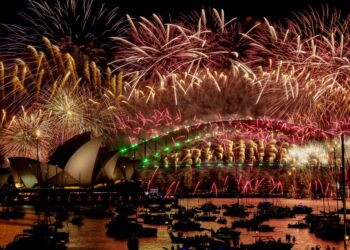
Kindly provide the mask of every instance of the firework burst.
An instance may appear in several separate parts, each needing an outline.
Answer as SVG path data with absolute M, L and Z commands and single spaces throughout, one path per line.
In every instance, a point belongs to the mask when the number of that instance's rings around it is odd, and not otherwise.
M 116 71 L 123 71 L 127 84 L 134 88 L 140 85 L 152 85 L 153 87 L 168 88 L 170 79 L 171 81 L 178 75 L 185 75 L 191 81 L 195 81 L 201 71 L 206 68 L 210 68 L 210 70 L 230 68 L 232 63 L 237 63 L 238 54 L 237 50 L 243 47 L 243 43 L 239 40 L 241 28 L 237 20 L 233 19 L 225 21 L 224 11 L 218 12 L 214 8 L 212 18 L 214 23 L 213 28 L 209 28 L 209 23 L 203 10 L 200 16 L 192 17 L 191 21 L 180 21 L 169 23 L 165 23 L 160 16 L 154 14 L 152 19 L 148 19 L 141 17 L 139 21 L 132 20 L 128 15 L 128 20 L 131 27 L 128 34 L 128 39 L 124 38 L 116 38 L 114 39 L 122 45 L 115 55 L 116 57 L 114 63 Z
M 39 102 L 42 94 L 49 100 L 54 96 L 62 91 L 73 91 L 82 88 L 88 89 L 95 94 L 103 95 L 107 91 L 112 91 L 116 97 L 122 95 L 121 86 L 122 82 L 121 78 L 111 73 L 111 71 L 108 67 L 105 71 L 98 68 L 95 62 L 85 61 L 83 71 L 77 70 L 77 63 L 71 55 L 63 52 L 46 38 L 44 40 L 47 47 L 48 53 L 36 50 L 33 46 L 27 47 L 32 59 L 27 61 L 17 58 L 14 63 L 9 66 L 0 62 L 0 80 L 1 102 L 3 108 L 10 112 L 15 112 L 19 110 L 20 106 L 28 107 L 35 102 Z
M 219 69 L 228 68 L 231 66 L 231 61 L 243 60 L 245 56 L 246 51 L 249 47 L 248 40 L 244 39 L 242 33 L 248 34 L 255 29 L 254 24 L 247 21 L 243 22 L 235 18 L 228 19 L 223 9 L 219 10 L 214 8 L 207 11 L 203 9 L 199 12 L 195 12 L 191 15 L 184 16 L 178 21 L 183 23 L 184 26 L 188 27 L 194 31 L 206 31 L 203 35 L 206 41 L 205 48 L 207 54 L 211 59 L 210 63 L 207 67 Z
M 297 34 L 301 36 L 306 38 L 318 36 L 329 36 L 330 34 L 341 35 L 348 33 L 350 22 L 350 17 L 342 17 L 341 11 L 335 8 L 331 8 L 327 5 L 323 5 L 319 8 L 315 9 L 310 7 L 309 9 L 300 12 L 294 13 L 294 18 L 287 20 L 288 28 L 292 33 Z
M 254 49 L 249 52 L 250 62 L 256 73 L 256 86 L 261 90 L 257 102 L 269 102 L 271 107 L 268 111 L 273 117 L 290 120 L 294 122 L 307 123 L 312 122 L 320 127 L 328 129 L 332 128 L 333 121 L 343 120 L 349 116 L 349 100 L 348 96 L 349 86 L 349 62 L 347 58 L 350 52 L 348 42 L 349 36 L 345 34 L 337 35 L 333 33 L 303 38 L 293 32 L 278 25 L 271 25 L 266 19 L 256 33 L 246 37 L 251 40 L 251 45 Z
M 53 126 L 58 126 L 55 135 L 57 143 L 62 143 L 75 135 L 85 132 L 92 132 L 93 137 L 101 136 L 105 136 L 106 138 L 112 134 L 115 129 L 114 121 L 120 112 L 119 101 L 115 99 L 114 95 L 111 93 L 107 93 L 96 99 L 89 91 L 81 89 L 80 90 L 68 92 L 67 91 L 63 91 L 48 100 L 44 100 L 39 106 L 44 110 L 49 118 L 50 122 Z
M 2 151 L 6 157 L 28 157 L 33 159 L 37 159 L 37 154 L 36 149 L 38 145 L 39 151 L 39 155 L 40 161 L 44 161 L 48 159 L 48 155 L 47 154 L 50 149 L 52 140 L 49 120 L 44 113 L 40 111 L 34 112 L 29 113 L 23 110 L 22 114 L 17 117 L 13 118 L 6 128 L 2 129 L 1 134 L 2 139 L 1 144 Z
M 57 0 L 53 1 L 41 0 L 29 0 L 27 10 L 19 15 L 23 18 L 23 25 L 13 24 L 5 25 L 10 34 L 6 39 L 7 44 L 1 49 L 7 53 L 10 52 L 10 56 L 25 52 L 27 45 L 31 45 L 40 49 L 45 48 L 41 38 L 47 37 L 65 53 L 70 53 L 79 65 L 84 65 L 85 61 L 94 61 L 100 66 L 105 66 L 111 59 L 112 52 L 115 44 L 111 38 L 113 36 L 122 36 L 125 28 L 125 24 L 122 18 L 117 15 L 118 8 L 111 8 L 100 1 L 88 0 Z

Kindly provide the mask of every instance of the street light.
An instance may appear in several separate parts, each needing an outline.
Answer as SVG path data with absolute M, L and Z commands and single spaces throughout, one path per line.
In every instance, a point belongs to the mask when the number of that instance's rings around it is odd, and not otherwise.
M 36 141 L 36 152 L 37 168 L 37 175 L 39 186 L 41 185 L 41 175 L 39 159 L 39 139 L 41 135 L 41 133 L 40 129 L 36 129 L 35 133 Z

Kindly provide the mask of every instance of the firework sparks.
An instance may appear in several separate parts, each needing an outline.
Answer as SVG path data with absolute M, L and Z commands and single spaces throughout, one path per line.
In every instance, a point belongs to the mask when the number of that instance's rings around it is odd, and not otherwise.
M 240 42 L 240 35 L 241 27 L 235 18 L 225 22 L 225 16 L 223 10 L 220 13 L 214 8 L 212 16 L 214 22 L 213 29 L 209 28 L 205 12 L 203 10 L 201 16 L 192 16 L 196 21 L 190 22 L 181 20 L 176 22 L 168 23 L 164 23 L 160 16 L 153 15 L 153 19 L 148 19 L 141 17 L 141 20 L 135 21 L 128 16 L 128 20 L 132 28 L 129 32 L 129 38 L 114 38 L 124 46 L 116 53 L 115 70 L 123 70 L 128 83 L 132 88 L 150 82 L 153 87 L 167 88 L 169 85 L 169 79 L 174 80 L 179 74 L 184 76 L 192 83 L 198 80 L 198 72 L 206 68 L 213 69 L 227 67 L 231 67 L 232 61 L 236 62 L 239 55 L 237 51 L 239 47 L 245 47 Z M 171 86 L 177 88 L 176 83 Z
M 47 37 L 65 53 L 70 53 L 75 59 L 77 63 L 84 65 L 85 60 L 94 61 L 100 66 L 105 66 L 111 59 L 112 52 L 115 44 L 110 38 L 123 35 L 125 28 L 125 23 L 123 19 L 118 16 L 118 7 L 112 8 L 99 1 L 89 0 L 66 0 L 62 1 L 58 0 L 51 2 L 44 0 L 30 0 L 28 3 L 27 11 L 20 14 L 20 15 L 28 25 L 24 26 L 13 24 L 5 25 L 11 34 L 7 38 L 7 45 L 2 46 L 2 50 L 6 52 L 12 51 L 10 56 L 25 52 L 27 45 L 31 45 L 43 49 L 45 46 L 42 41 L 43 36 Z
M 10 123 L 8 127 L 2 130 L 1 134 L 2 138 L 1 143 L 2 152 L 8 157 L 28 157 L 33 159 L 37 159 L 37 151 L 36 153 L 37 143 L 38 143 L 40 161 L 44 161 L 48 159 L 48 152 L 50 149 L 52 137 L 51 136 L 49 127 L 50 127 L 47 117 L 41 111 L 29 113 L 23 111 L 22 115 L 16 118 Z

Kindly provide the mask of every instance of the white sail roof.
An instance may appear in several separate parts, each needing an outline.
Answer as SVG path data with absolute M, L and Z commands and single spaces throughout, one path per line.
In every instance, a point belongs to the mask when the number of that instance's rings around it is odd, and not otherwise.
M 96 161 L 99 150 L 102 143 L 102 138 L 95 138 L 86 143 L 79 148 L 71 157 L 68 161 L 64 169 L 64 171 L 74 178 L 74 179 L 78 180 L 81 186 L 89 186 L 92 184 L 92 180 Z

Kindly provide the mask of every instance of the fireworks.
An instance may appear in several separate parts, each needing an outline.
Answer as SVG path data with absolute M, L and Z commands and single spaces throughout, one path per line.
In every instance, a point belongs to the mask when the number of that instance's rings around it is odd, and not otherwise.
M 17 57 L 14 63 L 9 66 L 0 62 L 0 80 L 1 102 L 8 112 L 15 112 L 19 110 L 21 106 L 28 107 L 34 103 L 39 102 L 43 94 L 46 100 L 50 100 L 54 96 L 64 90 L 73 91 L 82 88 L 88 89 L 96 94 L 102 94 L 111 90 L 116 97 L 121 96 L 121 82 L 116 75 L 112 74 L 109 68 L 104 71 L 98 68 L 95 62 L 85 61 L 83 70 L 78 70 L 76 61 L 70 54 L 64 53 L 56 46 L 51 44 L 49 40 L 45 38 L 44 40 L 47 46 L 48 54 L 41 51 L 37 51 L 34 47 L 30 46 L 28 48 L 32 58 L 27 61 Z M 51 60 L 46 59 L 51 58 Z
M 47 153 L 50 149 L 52 138 L 50 135 L 50 125 L 49 120 L 42 111 L 28 113 L 24 111 L 19 117 L 13 119 L 10 123 L 7 129 L 3 129 L 1 133 L 1 147 L 2 151 L 7 157 L 18 156 L 28 157 L 33 159 L 37 159 L 37 151 L 36 153 L 37 145 L 40 149 L 38 153 L 40 161 L 46 161 L 48 157 Z
M 6 39 L 8 43 L 2 47 L 2 51 L 17 56 L 18 53 L 23 53 L 28 45 L 43 49 L 44 45 L 42 41 L 43 35 L 49 39 L 65 53 L 70 53 L 79 65 L 84 65 L 85 60 L 94 61 L 100 66 L 105 66 L 111 59 L 112 52 L 115 45 L 111 37 L 122 36 L 125 29 L 125 25 L 123 19 L 119 17 L 117 7 L 106 6 L 102 1 L 86 0 L 56 0 L 52 2 L 44 0 L 30 0 L 27 7 L 27 11 L 20 14 L 23 20 L 26 25 L 9 24 L 6 26 L 10 34 Z
M 329 162 L 329 156 L 330 152 L 327 149 L 326 145 L 323 142 L 322 144 L 318 142 L 309 142 L 309 143 L 305 145 L 300 147 L 294 145 L 293 147 L 289 148 L 288 152 L 289 162 L 294 165 L 298 167 L 303 167 L 306 165 L 316 166 L 320 164 L 326 166 Z
M 313 33 L 308 31 L 302 36 L 296 32 L 296 22 L 290 21 L 286 22 L 293 28 L 287 30 L 281 26 L 273 26 L 266 20 L 255 34 L 245 36 L 251 40 L 253 49 L 249 52 L 250 64 L 255 65 L 256 79 L 255 85 L 261 90 L 257 102 L 269 102 L 270 108 L 267 112 L 274 117 L 301 123 L 313 123 L 318 126 L 327 129 L 332 129 L 334 121 L 346 119 L 349 115 L 349 101 L 348 97 L 349 85 L 348 81 L 349 69 L 349 63 L 347 59 L 349 53 L 348 40 L 348 34 L 339 34 L 339 30 L 343 30 L 343 26 L 334 28 L 338 33 L 328 32 L 332 27 L 326 27 L 326 23 L 317 27 L 323 27 L 324 34 L 318 34 L 313 36 L 305 37 L 306 34 Z M 309 22 L 308 18 L 304 16 L 299 21 L 303 20 L 305 24 Z M 331 24 L 339 24 L 332 19 Z M 312 11 L 311 16 L 316 14 Z
M 124 72 L 128 85 L 134 88 L 139 85 L 149 84 L 153 87 L 166 88 L 170 86 L 176 88 L 176 84 L 178 75 L 184 76 L 191 82 L 198 80 L 202 71 L 209 67 L 210 70 L 230 68 L 232 63 L 237 62 L 238 54 L 237 50 L 243 47 L 239 38 L 240 26 L 237 20 L 233 19 L 226 22 L 223 11 L 220 13 L 214 9 L 212 18 L 214 22 L 213 29 L 209 28 L 209 22 L 204 11 L 201 12 L 201 16 L 194 16 L 190 21 L 179 21 L 171 23 L 165 23 L 160 16 L 154 14 L 152 19 L 148 19 L 141 17 L 139 21 L 132 20 L 128 15 L 128 20 L 130 24 L 131 28 L 128 33 L 128 38 L 122 38 L 118 37 L 114 39 L 121 44 L 120 49 L 116 52 L 115 70 Z
M 214 116 L 223 116 L 235 114 L 239 114 L 242 116 L 258 116 L 262 115 L 263 106 L 254 104 L 254 98 L 258 93 L 252 85 L 252 79 L 238 66 L 233 66 L 228 71 L 212 71 L 208 68 L 198 72 L 195 80 L 189 78 L 185 75 L 175 75 L 173 88 L 157 88 L 147 85 L 144 90 L 134 91 L 132 96 L 129 99 L 130 106 L 127 107 L 128 110 L 141 111 L 148 111 L 141 108 L 146 106 L 150 110 L 155 109 L 167 109 L 174 113 L 180 110 L 184 120 L 191 119 L 194 117 L 211 119 Z M 244 98 L 251 95 L 251 98 Z
M 94 1 L 71 0 L 57 1 L 51 7 L 43 0 L 29 2 L 29 11 L 22 15 L 30 27 L 7 25 L 10 32 L 7 42 L 15 39 L 15 43 L 3 46 L 3 58 L 9 53 L 21 51 L 13 62 L 5 61 L 0 64 L 0 91 L 3 110 L 2 119 L 4 142 L 2 146 L 5 156 L 18 155 L 33 157 L 31 150 L 34 130 L 40 127 L 41 131 L 54 131 L 39 158 L 45 159 L 55 147 L 76 134 L 91 131 L 93 136 L 103 136 L 115 147 L 141 144 L 156 136 L 164 138 L 163 152 L 153 151 L 163 156 L 159 158 L 163 163 L 178 162 L 197 164 L 213 157 L 243 164 L 258 162 L 272 164 L 293 162 L 302 166 L 311 161 L 326 164 L 325 151 L 320 151 L 323 156 L 314 157 L 316 145 L 301 147 L 309 140 L 326 141 L 335 134 L 349 130 L 350 103 L 349 94 L 349 48 L 348 19 L 342 19 L 339 13 L 324 9 L 322 14 L 312 10 L 287 21 L 284 26 L 266 21 L 257 25 L 247 25 L 235 18 L 226 18 L 223 10 L 202 11 L 189 16 L 166 21 L 160 16 L 133 18 L 127 15 L 128 27 L 118 15 L 116 8 L 110 10 Z M 184 137 L 192 139 L 187 148 L 165 154 L 164 147 L 174 148 L 175 143 L 186 144 Z M 295 153 L 301 149 L 306 154 L 302 156 Z M 290 144 L 299 144 L 296 148 Z
M 324 5 L 317 9 L 309 8 L 309 9 L 295 14 L 293 19 L 288 22 L 288 29 L 293 33 L 302 36 L 306 37 L 324 36 L 324 35 L 328 36 L 333 33 L 335 35 L 343 35 L 347 33 L 349 29 L 349 24 L 350 20 L 349 17 L 344 18 L 339 10 L 335 8 L 331 9 L 328 5 Z

